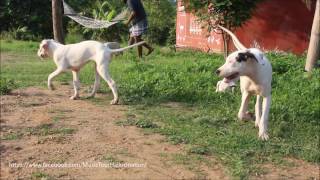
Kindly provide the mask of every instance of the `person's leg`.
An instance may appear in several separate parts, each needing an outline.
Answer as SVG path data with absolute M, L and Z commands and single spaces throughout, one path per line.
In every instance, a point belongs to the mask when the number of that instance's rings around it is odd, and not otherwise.
M 148 53 L 145 55 L 147 56 L 151 54 L 153 52 L 154 48 L 152 48 L 149 44 L 145 43 L 144 42 L 143 46 L 148 49 Z M 143 40 L 142 38 L 141 40 Z
M 135 40 L 134 37 L 133 37 L 130 35 L 128 43 L 128 45 L 130 45 L 134 44 Z
M 138 54 L 139 58 L 142 58 L 142 45 L 138 46 Z M 141 42 L 142 41 L 141 36 L 137 36 L 133 37 L 135 38 L 135 43 Z
M 141 46 L 143 46 L 148 49 L 148 53 L 146 54 L 147 56 L 153 52 L 154 48 L 152 48 L 149 44 L 145 43 Z M 140 35 L 140 41 L 144 41 L 143 40 Z
M 141 54 L 142 52 L 142 46 L 148 49 L 148 53 L 146 54 L 147 56 L 152 53 L 154 49 L 149 45 L 150 44 L 145 43 L 141 46 L 137 46 L 140 47 L 141 47 Z M 137 42 L 135 43 L 143 41 L 142 36 L 141 38 L 141 35 L 136 37 L 138 40 L 139 41 L 135 41 Z

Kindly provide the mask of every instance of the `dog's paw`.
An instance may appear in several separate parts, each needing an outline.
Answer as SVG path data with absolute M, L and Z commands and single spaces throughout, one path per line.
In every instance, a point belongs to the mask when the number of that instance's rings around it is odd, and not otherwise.
M 269 134 L 268 136 L 267 132 L 259 132 L 259 139 L 265 141 L 267 141 L 269 138 Z
M 246 115 L 247 120 L 254 120 L 255 118 L 255 117 L 254 113 L 248 111 L 247 110 Z
M 259 120 L 258 123 L 256 119 L 255 123 L 255 127 L 258 128 L 259 128 Z
M 255 127 L 258 128 L 259 128 L 260 121 L 261 121 L 260 117 L 256 117 L 255 122 Z
M 115 105 L 118 104 L 118 99 L 115 99 L 110 102 L 111 105 Z
M 79 96 L 72 96 L 71 95 L 70 100 L 75 100 L 79 99 Z
M 254 118 L 254 114 L 248 111 L 246 113 L 240 114 L 238 116 L 239 120 L 243 121 L 254 120 L 255 116 Z

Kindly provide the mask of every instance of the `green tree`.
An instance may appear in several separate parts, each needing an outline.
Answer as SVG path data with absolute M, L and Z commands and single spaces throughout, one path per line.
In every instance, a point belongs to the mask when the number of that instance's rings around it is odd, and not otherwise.
M 33 39 L 39 37 L 52 37 L 52 32 L 51 9 L 51 4 L 49 1 L 37 0 L 27 0 L 29 1 L 21 0 L 3 0 L 0 4 L 0 20 L 1 24 L 0 28 L 1 32 L 6 31 L 10 31 L 23 32 L 26 34 L 23 36 L 18 34 L 16 38 L 27 39 Z
M 8 31 L 15 32 L 15 38 L 29 40 L 29 39 L 38 40 L 44 38 L 53 38 L 52 17 L 51 2 L 43 0 L 0 0 L 0 20 L 1 24 L 0 29 L 1 32 Z M 66 0 L 66 2 L 71 4 L 73 8 L 77 10 L 85 8 L 90 9 L 92 5 L 92 2 L 87 0 Z M 66 28 L 67 23 L 69 19 L 65 17 L 64 20 L 64 28 Z
M 241 26 L 244 22 L 250 18 L 258 2 L 263 0 L 183 0 L 186 5 L 188 10 L 195 13 L 199 19 L 210 32 L 218 24 L 219 24 L 229 29 L 234 30 L 234 28 Z M 229 52 L 227 46 L 229 38 L 223 33 L 225 49 L 224 47 L 225 53 Z
M 147 35 L 147 38 L 150 42 L 160 44 L 164 44 L 169 40 L 170 34 L 175 29 L 176 13 L 176 9 L 174 5 L 168 0 L 144 0 L 143 3 L 147 12 L 148 17 L 149 27 Z

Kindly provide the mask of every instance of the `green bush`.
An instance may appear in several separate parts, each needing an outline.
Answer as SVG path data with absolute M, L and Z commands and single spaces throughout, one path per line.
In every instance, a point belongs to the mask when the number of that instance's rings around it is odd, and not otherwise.
M 205 22 L 209 29 L 214 25 L 212 20 L 215 20 L 216 22 L 223 23 L 223 25 L 229 28 L 240 27 L 244 22 L 250 18 L 256 7 L 258 3 L 263 0 L 209 0 L 205 1 L 193 0 L 183 0 L 187 7 L 187 10 L 194 12 L 198 16 L 202 22 Z
M 52 37 L 52 32 L 51 9 L 51 5 L 50 1 L 36 0 L 20 1 L 22 0 L 2 0 L 0 6 L 0 20 L 1 24 L 0 29 L 1 32 L 5 31 L 14 33 L 15 39 L 30 40 L 36 40 L 40 37 Z
M 169 31 L 169 35 L 167 39 L 167 44 L 170 48 L 175 49 L 176 41 L 176 20 L 175 18 L 174 23 L 170 29 Z
M 2 95 L 9 94 L 11 91 L 12 90 L 16 88 L 16 85 L 14 81 L 10 79 L 2 78 L 0 80 L 0 94 Z
M 21 40 L 28 40 L 39 41 L 41 39 L 40 36 L 34 35 L 32 31 L 31 31 L 25 26 L 23 27 L 19 27 L 16 29 L 11 29 L 8 31 L 2 31 L 0 35 L 1 39 L 8 40 L 14 40 L 12 39 Z
M 77 43 L 83 41 L 84 39 L 83 35 L 82 35 L 79 33 L 68 33 L 65 38 L 66 45 L 67 44 Z
M 169 41 L 170 34 L 171 35 L 172 35 L 172 31 L 176 31 L 175 30 L 176 10 L 174 5 L 167 0 L 155 1 L 149 0 L 144 2 L 144 5 L 147 12 L 148 18 L 149 27 L 147 35 L 146 35 L 148 40 L 152 43 L 154 43 L 162 45 Z M 171 37 L 172 40 L 172 36 Z

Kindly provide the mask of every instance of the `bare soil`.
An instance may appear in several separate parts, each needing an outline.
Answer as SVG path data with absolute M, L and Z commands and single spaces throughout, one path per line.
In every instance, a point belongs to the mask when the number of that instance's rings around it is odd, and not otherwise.
M 212 157 L 205 157 L 206 161 L 196 161 L 190 155 L 186 153 L 183 145 L 174 145 L 167 142 L 165 137 L 147 132 L 132 126 L 120 126 L 115 123 L 125 119 L 128 107 L 122 105 L 110 106 L 111 94 L 98 94 L 95 100 L 69 100 L 69 95 L 73 94 L 71 86 L 59 85 L 55 91 L 50 91 L 43 88 L 31 88 L 16 90 L 10 95 L 1 96 L 1 143 L 0 147 L 1 155 L 1 179 L 105 179 L 231 179 L 226 169 L 222 166 Z M 319 167 L 300 161 L 292 160 L 295 165 L 283 168 L 276 168 L 270 164 L 262 167 L 268 170 L 262 175 L 252 176 L 251 179 L 313 179 L 318 177 Z M 42 167 L 46 164 L 57 165 L 77 164 L 81 167 Z M 126 164 L 135 163 L 142 167 L 122 167 L 116 166 Z M 110 167 L 103 167 L 100 165 L 113 165 Z M 94 166 L 88 167 L 81 163 Z
M 127 107 L 119 105 L 115 106 L 109 105 L 112 95 L 98 95 L 98 104 L 88 100 L 69 100 L 68 96 L 72 94 L 72 88 L 68 86 L 57 86 L 57 90 L 53 91 L 39 88 L 28 88 L 15 91 L 10 95 L 1 96 L 1 179 L 47 178 L 72 179 L 186 179 L 195 178 L 228 179 L 222 167 L 215 161 L 211 161 L 210 165 L 200 163 L 195 169 L 190 166 L 178 163 L 174 160 L 176 156 L 185 156 L 183 146 L 169 144 L 165 138 L 159 135 L 147 133 L 135 127 L 115 125 L 117 121 L 125 119 Z M 86 163 L 95 167 L 61 168 L 25 167 L 25 165 L 44 164 L 79 164 Z M 117 164 L 136 163 L 144 167 L 118 167 Z M 100 167 L 99 162 L 106 165 L 115 164 L 111 167 Z M 22 163 L 23 167 L 11 167 L 14 163 L 18 166 Z

